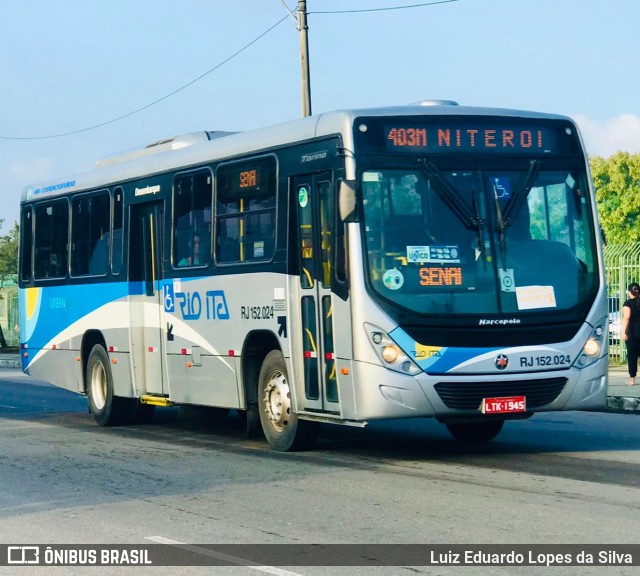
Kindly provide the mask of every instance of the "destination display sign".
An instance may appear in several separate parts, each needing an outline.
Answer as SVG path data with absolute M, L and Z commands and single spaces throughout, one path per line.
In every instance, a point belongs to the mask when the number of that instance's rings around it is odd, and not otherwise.
M 395 151 L 441 153 L 461 153 L 548 154 L 557 152 L 556 135 L 550 128 L 512 125 L 499 127 L 477 123 L 466 125 L 443 123 L 431 126 L 407 125 L 392 124 L 384 126 L 384 136 L 387 150 Z
M 217 172 L 218 182 L 218 192 L 225 198 L 256 198 L 269 193 L 273 188 L 275 173 L 275 160 L 271 157 L 261 157 L 253 160 L 220 165 Z
M 482 154 L 524 156 L 537 156 L 575 154 L 579 149 L 576 130 L 568 121 L 556 120 L 537 121 L 532 119 L 493 117 L 409 117 L 396 118 L 378 118 L 356 119 L 354 128 L 359 152 L 414 154 L 432 154 L 477 155 Z

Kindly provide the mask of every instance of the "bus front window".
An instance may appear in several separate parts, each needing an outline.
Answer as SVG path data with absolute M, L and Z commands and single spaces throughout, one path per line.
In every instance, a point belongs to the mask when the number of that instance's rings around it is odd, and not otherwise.
M 586 178 L 567 171 L 543 171 L 532 163 L 519 170 L 479 170 L 441 171 L 432 165 L 416 170 L 372 170 L 362 173 L 364 220 L 370 284 L 375 293 L 403 309 L 424 315 L 457 314 L 481 315 L 525 312 L 543 309 L 570 309 L 592 294 L 597 282 L 593 239 L 588 232 L 590 214 L 579 184 L 580 179 L 586 188 Z

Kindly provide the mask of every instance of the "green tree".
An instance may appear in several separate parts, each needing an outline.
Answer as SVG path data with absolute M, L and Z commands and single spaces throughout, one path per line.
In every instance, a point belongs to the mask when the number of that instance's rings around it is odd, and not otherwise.
M 9 233 L 0 237 L 0 289 L 4 284 L 8 275 L 16 275 L 18 271 L 18 258 L 19 236 L 19 226 L 15 221 L 13 226 Z M 5 221 L 0 219 L 0 228 Z
M 590 158 L 590 164 L 596 192 L 600 220 L 608 243 L 614 244 L 640 241 L 640 154 L 632 154 L 620 151 L 608 158 L 596 156 Z

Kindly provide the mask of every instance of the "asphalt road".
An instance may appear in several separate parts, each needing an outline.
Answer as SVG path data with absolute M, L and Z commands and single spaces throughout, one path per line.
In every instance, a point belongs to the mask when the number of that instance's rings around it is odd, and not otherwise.
M 100 429 L 88 413 L 85 398 L 35 381 L 14 371 L 0 371 L 0 541 L 5 543 L 138 544 L 169 542 L 199 544 L 199 555 L 207 543 L 267 544 L 381 543 L 476 544 L 637 544 L 639 539 L 640 489 L 640 420 L 636 413 L 542 413 L 527 421 L 508 422 L 497 440 L 481 447 L 464 446 L 451 439 L 444 427 L 433 420 L 391 421 L 360 429 L 325 426 L 315 451 L 292 454 L 274 453 L 264 442 L 246 440 L 238 418 L 219 423 L 179 415 L 178 409 L 161 410 L 149 425 Z M 255 574 L 259 567 L 194 568 L 188 567 L 120 568 L 125 574 Z M 113 568 L 42 568 L 38 569 L 10 568 L 10 574 L 113 574 Z M 276 574 L 333 574 L 337 571 L 306 565 L 285 570 L 270 566 L 260 571 Z M 338 569 L 341 574 L 406 574 L 407 568 L 344 568 Z M 412 567 L 413 572 L 429 574 L 459 574 L 458 567 Z M 473 568 L 473 574 L 508 574 L 506 567 Z M 634 574 L 638 567 L 609 567 L 607 574 Z M 554 573 L 584 574 L 584 568 L 565 567 Z M 519 568 L 519 573 L 545 573 L 536 568 Z

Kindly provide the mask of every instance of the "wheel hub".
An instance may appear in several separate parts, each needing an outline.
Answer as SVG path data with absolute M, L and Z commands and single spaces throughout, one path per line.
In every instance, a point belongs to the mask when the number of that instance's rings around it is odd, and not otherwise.
M 270 421 L 275 429 L 282 432 L 289 423 L 291 411 L 291 405 L 290 390 L 286 378 L 283 373 L 275 370 L 265 387 L 263 401 L 264 409 Z
M 97 409 L 100 410 L 105 406 L 107 393 L 107 384 L 105 371 L 103 366 L 99 362 L 93 368 L 91 380 L 91 385 L 93 401 Z

